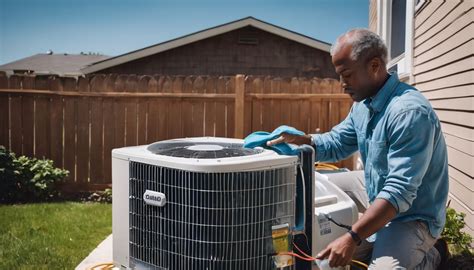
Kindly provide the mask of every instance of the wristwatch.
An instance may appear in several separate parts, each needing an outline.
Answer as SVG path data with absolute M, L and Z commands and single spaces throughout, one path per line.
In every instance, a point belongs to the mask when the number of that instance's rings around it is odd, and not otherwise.
M 355 232 L 351 230 L 349 230 L 348 233 L 349 233 L 356 244 L 358 246 L 360 246 L 362 241 L 358 234 Z

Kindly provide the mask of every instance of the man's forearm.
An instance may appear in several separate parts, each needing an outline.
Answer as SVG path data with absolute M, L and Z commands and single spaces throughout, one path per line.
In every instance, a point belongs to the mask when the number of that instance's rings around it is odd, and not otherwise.
M 307 144 L 307 145 L 311 145 L 312 141 L 311 135 L 307 134 L 301 136 L 299 135 L 295 135 L 284 133 L 281 136 L 275 139 L 271 140 L 267 142 L 267 146 L 272 146 L 281 143 L 285 142 L 286 143 L 290 143 L 298 145 Z
M 365 239 L 377 231 L 384 226 L 393 219 L 396 215 L 396 210 L 391 203 L 386 200 L 382 199 L 376 199 L 366 211 L 362 217 L 352 226 L 352 230 L 358 234 L 361 239 Z

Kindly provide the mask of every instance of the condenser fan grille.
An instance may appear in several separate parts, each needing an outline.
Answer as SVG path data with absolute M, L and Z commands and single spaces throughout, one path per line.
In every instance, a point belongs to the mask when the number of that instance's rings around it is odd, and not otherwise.
M 243 148 L 243 145 L 238 143 L 206 142 L 179 142 L 165 141 L 152 144 L 148 148 L 149 151 L 155 154 L 167 156 L 186 158 L 207 159 L 223 158 L 247 156 L 258 154 L 264 151 L 261 149 L 251 149 Z
M 130 162 L 129 192 L 130 260 L 132 268 L 157 269 L 224 269 L 228 270 L 255 269 L 275 269 L 270 254 L 274 252 L 272 237 L 272 225 L 287 224 L 292 228 L 294 218 L 295 166 L 248 172 L 214 173 L 192 172 L 134 162 Z M 143 195 L 147 189 L 166 194 L 166 204 L 162 207 L 151 206 L 144 203 Z

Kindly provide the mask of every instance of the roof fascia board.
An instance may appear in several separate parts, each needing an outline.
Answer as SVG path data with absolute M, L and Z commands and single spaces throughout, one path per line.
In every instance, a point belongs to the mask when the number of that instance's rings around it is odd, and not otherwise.
M 260 29 L 274 34 L 303 44 L 308 46 L 328 52 L 330 51 L 330 47 L 332 47 L 328 44 L 323 43 L 312 39 L 281 28 L 270 25 L 257 21 L 251 25 L 253 26 Z

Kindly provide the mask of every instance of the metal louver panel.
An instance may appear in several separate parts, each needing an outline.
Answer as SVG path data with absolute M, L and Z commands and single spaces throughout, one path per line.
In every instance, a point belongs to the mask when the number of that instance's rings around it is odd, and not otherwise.
M 295 167 L 291 166 L 283 168 L 249 172 L 213 173 L 191 172 L 135 162 L 130 162 L 129 226 L 130 230 L 130 264 L 131 268 L 165 269 L 274 269 L 270 254 L 274 252 L 272 241 L 272 226 L 286 223 L 293 227 L 294 223 Z M 151 206 L 144 203 L 143 196 L 146 190 L 158 191 L 166 195 L 166 204 L 162 207 Z

